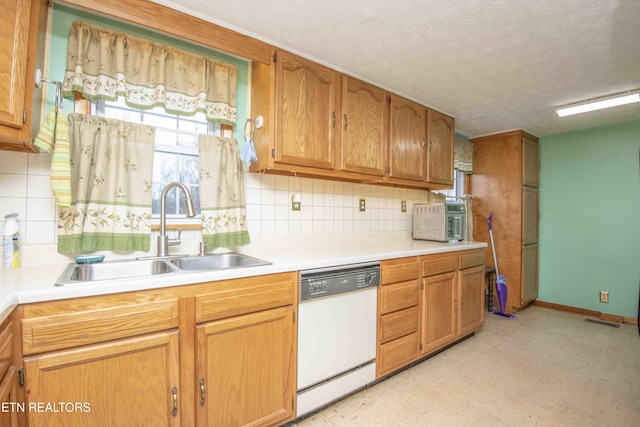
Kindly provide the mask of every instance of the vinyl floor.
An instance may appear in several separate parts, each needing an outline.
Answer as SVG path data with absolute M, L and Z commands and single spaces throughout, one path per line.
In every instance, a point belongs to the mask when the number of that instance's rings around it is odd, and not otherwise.
M 484 326 L 476 335 L 417 365 L 369 388 L 348 397 L 298 422 L 297 427 L 347 426 L 351 427 L 398 426 L 618 426 L 640 427 L 640 337 L 636 326 L 622 325 L 618 328 L 585 321 L 584 316 L 532 306 L 519 312 L 513 320 L 486 313 Z

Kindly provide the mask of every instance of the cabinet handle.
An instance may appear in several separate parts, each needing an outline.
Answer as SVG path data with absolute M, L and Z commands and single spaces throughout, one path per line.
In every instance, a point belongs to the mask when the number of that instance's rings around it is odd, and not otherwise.
M 461 298 L 460 305 L 460 311 L 463 311 L 464 305 L 464 300 L 465 299 Z
M 424 136 L 422 139 L 422 149 L 425 150 L 426 148 L 426 139 Z
M 344 131 L 348 130 L 347 129 L 348 123 L 346 113 L 344 116 Z
M 336 118 L 335 111 L 332 111 L 332 128 L 335 128 L 336 120 Z
M 430 137 L 429 144 L 429 152 L 431 152 L 432 151 L 432 147 L 433 143 L 431 138 Z
M 172 390 L 173 400 L 173 409 L 172 413 L 173 417 L 176 417 L 178 412 L 178 407 L 177 392 L 177 388 L 175 387 L 174 386 Z
M 200 406 L 203 407 L 205 403 L 205 387 L 204 385 L 205 383 L 203 378 L 202 377 L 199 381 L 201 397 L 200 395 Z

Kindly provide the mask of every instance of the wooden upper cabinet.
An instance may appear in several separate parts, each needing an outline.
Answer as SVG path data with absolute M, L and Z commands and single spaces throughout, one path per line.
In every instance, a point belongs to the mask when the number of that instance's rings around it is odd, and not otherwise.
M 406 180 L 424 182 L 425 178 L 426 144 L 426 118 L 427 112 L 426 107 L 392 94 L 390 106 L 390 129 L 389 152 L 389 166 L 388 177 Z
M 347 76 L 342 76 L 342 132 L 341 155 L 341 170 L 345 171 L 377 176 L 384 176 L 388 130 L 388 111 L 387 96 L 385 90 Z
M 36 65 L 36 46 L 38 39 L 38 32 L 43 2 L 39 0 L 3 0 L 2 5 L 2 14 L 0 14 L 0 67 L 0 149 L 36 152 L 37 150 L 31 143 L 32 107 L 34 89 L 33 78 Z
M 446 186 L 453 187 L 453 171 L 454 127 L 454 119 L 439 112 L 429 109 L 428 112 L 427 137 L 427 161 L 426 180 L 428 184 L 436 184 Z
M 523 173 L 523 180 L 522 185 L 534 187 L 539 187 L 539 153 L 537 140 L 524 134 L 522 138 Z
M 287 52 L 279 50 L 276 57 L 276 101 L 275 162 L 326 169 L 334 169 L 334 147 L 340 112 L 336 110 L 339 82 L 339 74 L 333 70 Z

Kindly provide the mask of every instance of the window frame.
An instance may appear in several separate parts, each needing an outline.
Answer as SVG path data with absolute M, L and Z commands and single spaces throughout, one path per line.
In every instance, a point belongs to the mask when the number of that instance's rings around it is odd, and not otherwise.
M 201 230 L 201 215 L 199 214 L 192 218 L 188 218 L 183 215 L 175 214 L 168 214 L 166 219 L 167 225 L 167 229 L 188 229 Z M 81 93 L 76 91 L 74 94 L 74 112 L 86 115 L 95 115 L 99 116 L 97 109 L 96 103 L 84 97 Z M 223 137 L 233 138 L 233 127 L 229 125 L 225 124 L 208 123 L 208 130 L 214 130 L 211 134 Z M 160 218 L 159 213 L 152 215 L 152 230 L 159 230 Z M 166 147 L 176 148 L 181 146 L 174 146 L 163 144 L 156 144 L 153 151 L 165 151 Z M 174 150 L 167 150 L 166 152 L 174 153 L 183 150 L 179 148 L 178 151 Z M 182 154 L 192 154 L 190 153 L 179 153 Z

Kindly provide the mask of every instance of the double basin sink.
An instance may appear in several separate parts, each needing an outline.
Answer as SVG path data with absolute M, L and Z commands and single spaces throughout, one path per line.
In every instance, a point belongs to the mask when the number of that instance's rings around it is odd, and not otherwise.
M 56 286 L 61 286 L 106 280 L 114 280 L 131 278 L 150 277 L 158 275 L 174 274 L 182 272 L 210 271 L 224 270 L 272 264 L 270 262 L 237 253 L 223 253 L 200 256 L 182 256 L 158 259 L 142 259 L 102 262 L 90 264 L 70 264 L 56 282 Z

